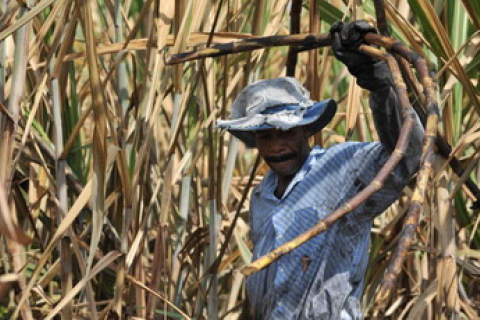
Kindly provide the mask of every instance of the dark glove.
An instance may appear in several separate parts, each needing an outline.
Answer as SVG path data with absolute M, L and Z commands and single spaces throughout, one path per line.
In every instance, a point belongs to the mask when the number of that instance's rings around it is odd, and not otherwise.
M 380 90 L 384 90 L 389 86 L 393 85 L 388 67 L 384 62 L 374 59 L 367 55 L 355 50 L 364 42 L 363 37 L 366 33 L 371 32 L 377 33 L 377 30 L 365 21 L 361 20 L 349 23 L 337 22 L 332 25 L 330 32 L 332 39 L 332 47 L 335 57 L 346 65 L 350 73 L 357 78 L 358 85 L 371 91 Z

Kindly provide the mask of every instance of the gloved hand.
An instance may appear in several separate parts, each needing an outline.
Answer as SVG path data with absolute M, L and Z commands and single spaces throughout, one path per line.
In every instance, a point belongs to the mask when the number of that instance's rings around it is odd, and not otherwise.
M 388 67 L 385 62 L 376 60 L 365 54 L 355 51 L 363 43 L 363 37 L 365 33 L 372 32 L 377 33 L 377 30 L 365 21 L 361 20 L 356 22 L 344 23 L 339 21 L 333 24 L 330 30 L 332 38 L 332 49 L 335 57 L 346 65 L 350 73 L 357 78 L 358 85 L 371 91 L 384 90 L 389 86 L 393 85 Z

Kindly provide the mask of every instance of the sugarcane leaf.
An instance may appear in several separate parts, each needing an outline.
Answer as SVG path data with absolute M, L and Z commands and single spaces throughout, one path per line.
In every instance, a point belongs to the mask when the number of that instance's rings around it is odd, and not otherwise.
M 439 38 L 438 33 L 434 26 L 433 18 L 424 8 L 419 1 L 413 0 L 408 0 L 409 4 L 413 12 L 415 12 L 418 22 L 421 27 L 421 31 L 425 39 L 427 39 L 435 55 L 446 58 L 446 53 L 443 47 Z
M 321 20 L 326 22 L 331 25 L 332 24 L 337 21 L 339 21 L 343 19 L 344 13 L 337 8 L 328 1 L 319 1 L 318 5 L 319 7 L 319 11 Z
M 63 307 L 75 297 L 84 287 L 87 283 L 89 281 L 100 272 L 106 268 L 122 255 L 121 253 L 114 251 L 108 253 L 98 261 L 96 265 L 90 270 L 84 278 L 80 280 L 70 292 L 65 296 L 63 298 L 48 315 L 45 319 L 46 320 L 54 319 L 52 318 L 61 311 Z

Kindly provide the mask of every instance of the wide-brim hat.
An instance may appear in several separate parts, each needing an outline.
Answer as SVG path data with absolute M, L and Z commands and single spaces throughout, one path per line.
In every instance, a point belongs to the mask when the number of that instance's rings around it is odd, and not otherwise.
M 333 117 L 337 108 L 336 102 L 331 99 L 318 102 L 310 99 L 310 93 L 295 78 L 287 77 L 278 78 L 258 81 L 248 86 L 241 92 L 232 105 L 232 112 L 229 120 L 218 119 L 216 127 L 226 129 L 250 148 L 255 147 L 254 131 L 273 129 L 288 130 L 295 127 L 309 125 L 309 133 L 313 135 L 327 125 Z

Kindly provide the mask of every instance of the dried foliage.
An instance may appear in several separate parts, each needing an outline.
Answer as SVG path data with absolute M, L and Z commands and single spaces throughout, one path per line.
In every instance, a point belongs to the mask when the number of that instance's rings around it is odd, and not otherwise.
M 314 141 L 326 147 L 346 140 L 377 141 L 365 93 L 359 91 L 345 67 L 334 59 L 328 48 L 299 52 L 296 61 L 285 46 L 168 66 L 164 63 L 171 54 L 257 36 L 287 35 L 298 22 L 291 24 L 291 1 L 205 0 L 154 1 L 110 0 L 66 0 L 14 1 L 0 0 L 0 274 L 0 318 L 51 319 L 58 313 L 64 319 L 80 318 L 99 319 L 111 318 L 238 319 L 245 299 L 241 269 L 251 261 L 251 245 L 248 239 L 248 205 L 250 185 L 256 185 L 268 168 L 258 161 L 254 151 L 246 149 L 227 134 L 213 130 L 216 117 L 227 117 L 232 100 L 246 84 L 258 79 L 286 75 L 287 68 L 309 88 L 316 99 L 332 97 L 339 101 L 339 113 Z M 480 308 L 480 241 L 478 209 L 470 209 L 476 198 L 463 183 L 469 178 L 478 185 L 480 174 L 480 127 L 479 123 L 480 7 L 477 0 L 450 1 L 394 0 L 384 2 L 391 34 L 426 59 L 438 85 L 441 116 L 438 129 L 453 147 L 450 158 L 434 157 L 434 175 L 429 181 L 415 238 L 384 316 L 392 319 L 477 319 Z M 405 215 L 412 198 L 414 180 L 399 201 L 374 221 L 370 264 L 365 277 L 364 311 L 367 319 L 375 315 L 374 297 L 397 243 Z M 373 1 L 315 1 L 305 2 L 300 14 L 300 33 L 326 32 L 335 20 L 363 19 L 376 22 Z M 454 155 L 465 172 L 460 178 L 447 165 Z

